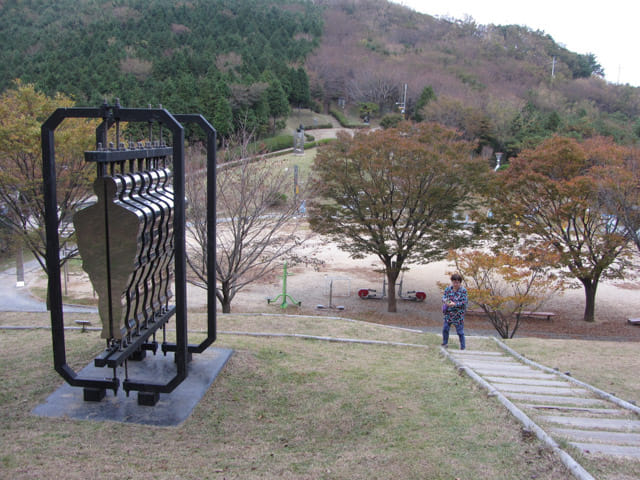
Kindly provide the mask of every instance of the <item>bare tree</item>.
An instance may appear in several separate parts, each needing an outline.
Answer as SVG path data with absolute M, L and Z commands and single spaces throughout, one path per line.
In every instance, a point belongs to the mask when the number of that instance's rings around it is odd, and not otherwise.
M 367 69 L 365 70 L 359 70 L 347 84 L 347 92 L 349 97 L 355 101 L 364 102 L 373 102 L 379 105 L 381 111 L 391 110 L 396 102 L 400 99 L 400 87 L 402 83 L 397 74 L 393 72 L 386 72 L 373 69 Z
M 301 225 L 304 220 L 300 211 L 305 198 L 295 191 L 293 171 L 280 160 L 248 155 L 247 148 L 250 136 L 245 135 L 235 154 L 239 159 L 218 166 L 216 200 L 217 211 L 216 240 L 216 296 L 221 305 L 223 313 L 231 312 L 231 303 L 238 292 L 248 285 L 281 267 L 280 261 L 287 261 L 291 264 L 298 262 L 294 251 L 311 233 Z M 191 163 L 192 173 L 187 175 L 186 192 L 188 197 L 187 226 L 188 235 L 187 260 L 192 271 L 189 277 L 189 282 L 202 288 L 209 288 L 209 273 L 206 268 L 207 221 L 206 208 L 206 177 L 197 173 L 198 163 Z
M 318 50 L 307 62 L 311 87 L 316 96 L 321 97 L 324 109 L 328 113 L 331 102 L 345 95 L 345 84 L 349 75 L 350 67 L 346 63 L 341 55 L 341 51 L 339 46 L 321 46 Z

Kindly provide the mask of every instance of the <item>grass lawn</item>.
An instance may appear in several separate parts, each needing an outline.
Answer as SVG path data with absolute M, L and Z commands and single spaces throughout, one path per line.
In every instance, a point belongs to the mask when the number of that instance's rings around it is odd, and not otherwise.
M 0 475 L 4 478 L 92 478 L 105 475 L 124 478 L 184 479 L 223 478 L 369 479 L 373 478 L 432 479 L 565 479 L 570 475 L 540 443 L 521 434 L 520 425 L 497 403 L 466 378 L 457 375 L 451 365 L 438 355 L 439 337 L 354 322 L 288 317 L 224 316 L 218 329 L 225 332 L 246 331 L 296 333 L 341 337 L 355 337 L 422 345 L 426 347 L 336 343 L 298 338 L 268 338 L 221 333 L 215 346 L 234 348 L 233 357 L 187 421 L 177 428 L 166 428 L 36 417 L 29 413 L 63 382 L 53 370 L 49 330 L 0 330 L 0 372 L 5 384 L 0 394 L 1 424 Z M 90 361 L 104 345 L 97 332 L 82 333 L 77 330 L 66 333 L 69 364 L 78 369 Z M 472 340 L 472 348 L 495 348 L 489 340 Z M 46 314 L 37 319 L 30 313 L 28 323 L 48 323 Z M 14 313 L 9 323 L 16 324 L 21 318 Z M 203 319 L 193 316 L 194 325 Z
M 636 342 L 598 341 L 588 340 L 572 340 L 529 338 L 515 338 L 503 341 L 509 346 L 529 359 L 563 372 L 569 372 L 572 376 L 629 402 L 640 405 L 640 382 L 638 373 L 640 354 L 640 344 Z
M 300 124 L 307 126 L 326 125 L 331 124 L 334 128 L 339 128 L 340 126 L 339 122 L 331 115 L 314 112 L 308 109 L 301 109 L 293 108 L 290 114 L 287 118 L 285 129 L 280 133 L 286 133 L 290 134 L 298 128 Z

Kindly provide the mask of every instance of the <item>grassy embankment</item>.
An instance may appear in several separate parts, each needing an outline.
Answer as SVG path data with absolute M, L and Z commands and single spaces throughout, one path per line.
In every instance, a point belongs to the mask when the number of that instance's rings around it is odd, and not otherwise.
M 47 330 L 0 331 L 0 371 L 5 384 L 0 397 L 2 419 L 1 463 L 4 478 L 84 478 L 106 473 L 129 478 L 326 478 L 531 479 L 562 479 L 570 477 L 551 454 L 535 440 L 521 434 L 520 426 L 501 406 L 465 377 L 460 377 L 438 353 L 439 336 L 408 332 L 370 324 L 333 319 L 230 315 L 219 317 L 220 336 L 215 346 L 233 348 L 234 356 L 183 426 L 169 428 L 36 417 L 29 413 L 63 382 L 52 369 L 50 334 Z M 77 369 L 84 365 L 103 347 L 97 331 L 83 333 L 77 330 L 66 333 L 70 365 Z M 236 335 L 236 331 L 272 332 L 382 340 L 417 345 L 401 346 L 342 343 L 296 338 L 270 338 Z M 48 324 L 47 314 L 1 314 L 0 324 Z M 474 349 L 497 349 L 491 340 L 472 339 Z M 194 330 L 204 327 L 204 316 L 192 314 L 190 324 Z M 612 471 L 628 468 L 608 461 L 603 467 Z M 65 321 L 71 325 L 78 315 L 66 315 Z

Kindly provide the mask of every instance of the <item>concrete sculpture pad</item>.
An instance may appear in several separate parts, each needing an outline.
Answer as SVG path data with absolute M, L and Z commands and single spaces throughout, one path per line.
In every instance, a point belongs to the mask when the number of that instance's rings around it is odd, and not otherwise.
M 112 391 L 107 391 L 106 397 L 100 402 L 86 402 L 83 398 L 83 389 L 64 384 L 48 397 L 44 403 L 33 409 L 32 413 L 39 416 L 54 417 L 65 417 L 82 420 L 111 421 L 160 426 L 178 426 L 188 418 L 233 353 L 232 349 L 209 348 L 202 353 L 193 356 L 193 360 L 188 365 L 188 376 L 172 393 L 162 394 L 156 406 L 142 406 L 137 404 L 137 392 L 131 392 L 129 398 L 120 387 L 115 397 Z M 149 355 L 141 362 L 128 362 L 129 377 L 139 379 L 138 375 L 144 375 L 154 381 L 161 381 L 176 374 L 173 354 L 163 355 Z M 92 362 L 79 373 L 83 377 L 98 377 L 111 374 L 111 370 L 104 368 L 95 368 Z

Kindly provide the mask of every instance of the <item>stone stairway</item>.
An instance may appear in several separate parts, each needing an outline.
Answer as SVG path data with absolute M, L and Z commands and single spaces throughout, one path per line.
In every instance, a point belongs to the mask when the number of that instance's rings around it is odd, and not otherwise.
M 526 364 L 509 355 L 498 352 L 478 351 L 462 351 L 453 350 L 447 352 L 457 364 L 471 370 L 491 387 L 504 396 L 556 441 L 563 440 L 586 454 L 624 457 L 640 459 L 640 416 L 635 413 L 599 396 L 593 391 L 571 382 L 563 375 L 550 373 Z

